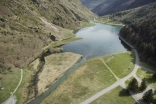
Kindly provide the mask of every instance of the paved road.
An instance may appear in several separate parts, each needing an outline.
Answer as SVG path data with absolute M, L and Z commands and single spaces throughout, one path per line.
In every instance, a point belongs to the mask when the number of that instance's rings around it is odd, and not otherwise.
M 133 49 L 135 53 L 136 58 L 135 62 L 135 66 L 133 70 L 130 74 L 125 77 L 121 79 L 117 79 L 119 80 L 115 82 L 115 83 L 108 87 L 97 93 L 86 100 L 83 102 L 79 104 L 88 104 L 92 102 L 101 96 L 105 94 L 118 86 L 122 84 L 127 80 L 133 76 L 135 76 L 137 71 L 140 66 L 139 67 L 140 62 L 139 64 L 139 59 L 137 51 L 134 49 Z

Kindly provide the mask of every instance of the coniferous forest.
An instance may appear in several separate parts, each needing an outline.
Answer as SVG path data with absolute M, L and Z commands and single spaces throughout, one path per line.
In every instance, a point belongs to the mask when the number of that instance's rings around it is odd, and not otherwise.
M 136 48 L 139 53 L 140 59 L 144 61 L 148 62 L 148 63 L 153 65 L 156 66 L 156 19 L 153 19 L 149 20 L 141 22 L 136 22 L 124 27 L 120 32 L 120 36 L 122 37 L 130 43 Z

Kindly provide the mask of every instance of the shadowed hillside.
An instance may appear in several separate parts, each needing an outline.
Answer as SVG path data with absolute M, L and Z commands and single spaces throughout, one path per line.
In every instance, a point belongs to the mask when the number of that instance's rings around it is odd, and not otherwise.
M 94 8 L 93 7 L 92 12 L 96 13 L 97 14 L 101 13 L 103 11 L 113 3 L 117 0 L 104 0 L 106 1 L 100 4 Z
M 142 21 L 149 19 L 155 18 L 156 16 L 156 2 L 140 7 L 128 10 L 119 12 L 112 14 L 103 16 L 101 19 L 106 20 L 110 19 L 109 20 L 109 22 L 119 23 L 130 24 L 133 22 Z
M 85 5 L 88 9 L 92 10 L 93 9 L 100 4 L 106 1 L 107 0 L 80 0 L 84 6 Z
M 101 8 L 100 10 L 100 8 L 93 11 L 96 12 L 97 12 L 98 15 L 101 16 L 108 14 L 116 13 L 117 12 L 126 10 L 134 8 L 148 4 L 153 2 L 156 0 L 116 0 L 116 1 L 106 8 Z M 104 7 L 105 3 L 104 2 L 103 7 Z M 98 5 L 101 7 L 102 7 L 102 5 Z

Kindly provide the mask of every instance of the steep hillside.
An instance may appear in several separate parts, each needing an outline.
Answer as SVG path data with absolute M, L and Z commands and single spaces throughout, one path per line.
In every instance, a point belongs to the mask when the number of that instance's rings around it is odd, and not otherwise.
M 115 2 L 117 0 L 105 0 L 105 1 L 97 6 L 91 10 L 93 12 L 97 14 L 101 13 L 101 12 L 111 5 L 111 4 Z
M 70 29 L 76 29 L 80 27 L 80 21 L 89 21 L 89 19 L 93 18 L 96 16 L 83 6 L 81 4 L 79 0 L 10 0 L 1 0 L 0 3 L 0 49 L 1 47 L 0 54 L 0 71 L 4 70 L 5 69 L 9 69 L 14 66 L 19 67 L 24 67 L 42 52 L 42 49 L 53 41 L 56 41 L 51 38 L 56 37 L 58 41 L 59 40 L 67 38 L 73 37 L 72 33 Z M 69 29 L 64 29 L 67 28 Z
M 120 35 L 121 36 L 137 48 L 138 51 L 141 59 L 144 61 L 148 62 L 148 63 L 156 66 L 156 19 L 155 18 L 142 22 L 136 22 L 130 25 L 126 26 L 121 30 Z
M 100 4 L 106 1 L 107 0 L 80 0 L 84 6 L 85 5 L 88 9 L 92 10 L 93 9 Z
M 130 24 L 133 22 L 142 21 L 149 19 L 156 18 L 156 2 L 153 2 L 153 3 L 146 5 L 136 8 L 124 11 L 119 12 L 112 14 L 103 16 L 101 19 L 102 21 L 102 19 L 104 20 L 109 19 L 109 22 L 119 23 Z
M 108 7 L 101 10 L 100 11 L 102 12 L 98 12 L 98 15 L 101 16 L 108 14 L 115 13 L 117 12 L 126 10 L 134 8 L 148 4 L 153 2 L 156 0 L 116 0 L 115 2 Z

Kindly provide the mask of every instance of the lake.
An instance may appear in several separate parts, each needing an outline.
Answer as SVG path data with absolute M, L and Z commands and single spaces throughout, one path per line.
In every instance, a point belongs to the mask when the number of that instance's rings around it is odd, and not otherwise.
M 80 37 L 84 39 L 80 40 L 79 40 L 72 42 L 71 42 L 67 44 L 62 46 L 62 47 L 64 50 L 64 52 L 70 52 L 77 53 L 82 55 L 88 59 L 93 58 L 100 56 L 105 56 L 103 55 L 109 54 L 121 52 L 123 52 L 127 51 L 127 50 L 123 44 L 121 42 L 118 35 L 121 28 L 122 27 L 117 26 L 113 26 L 99 23 L 95 23 L 95 26 L 84 28 L 80 29 L 76 34 L 76 37 Z

